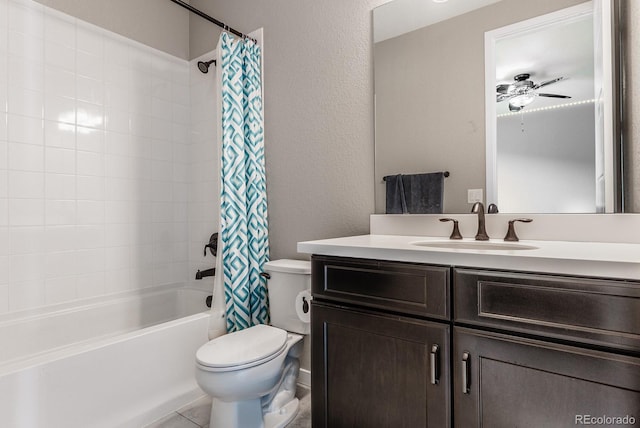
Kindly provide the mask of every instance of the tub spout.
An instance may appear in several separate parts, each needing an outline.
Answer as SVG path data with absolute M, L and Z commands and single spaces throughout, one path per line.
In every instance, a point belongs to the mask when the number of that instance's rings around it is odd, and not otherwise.
M 200 280 L 206 277 L 213 276 L 215 276 L 215 268 L 211 268 L 202 271 L 198 270 L 195 277 L 196 280 Z

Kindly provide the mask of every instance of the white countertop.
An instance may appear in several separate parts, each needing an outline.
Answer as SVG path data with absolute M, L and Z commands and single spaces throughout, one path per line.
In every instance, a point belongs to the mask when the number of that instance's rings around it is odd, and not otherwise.
M 547 241 L 521 240 L 518 244 L 533 246 L 538 248 L 527 250 L 502 250 L 443 248 L 425 247 L 411 244 L 415 242 L 434 241 L 449 241 L 445 238 L 438 237 L 383 235 L 363 235 L 357 236 L 302 242 L 298 242 L 298 251 L 302 253 L 346 257 L 437 264 L 455 266 L 512 270 L 640 280 L 640 244 L 587 242 Z M 489 242 L 499 244 L 505 243 L 500 239 L 493 239 Z M 474 243 L 474 239 L 464 239 L 464 242 Z

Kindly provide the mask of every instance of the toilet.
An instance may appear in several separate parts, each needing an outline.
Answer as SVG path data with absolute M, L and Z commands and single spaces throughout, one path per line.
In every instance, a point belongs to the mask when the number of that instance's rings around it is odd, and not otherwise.
M 299 402 L 295 395 L 303 337 L 310 332 L 309 314 L 310 290 L 310 261 L 282 259 L 268 262 L 264 266 L 268 290 L 271 325 L 258 325 L 215 338 L 199 348 L 196 354 L 196 379 L 198 384 L 212 399 L 210 426 L 214 427 L 237 428 L 278 428 L 286 426 L 297 414 Z

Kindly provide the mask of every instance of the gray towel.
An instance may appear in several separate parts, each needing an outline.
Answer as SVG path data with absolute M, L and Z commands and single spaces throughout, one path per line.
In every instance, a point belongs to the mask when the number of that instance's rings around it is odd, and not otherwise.
M 408 213 L 415 214 L 438 214 L 443 213 L 444 185 L 445 172 L 438 172 L 434 173 L 429 173 L 389 176 L 385 177 L 387 194 L 386 197 L 386 212 L 389 214 Z
M 408 212 L 406 203 L 404 186 L 401 174 L 383 177 L 386 183 L 386 214 L 404 214 Z

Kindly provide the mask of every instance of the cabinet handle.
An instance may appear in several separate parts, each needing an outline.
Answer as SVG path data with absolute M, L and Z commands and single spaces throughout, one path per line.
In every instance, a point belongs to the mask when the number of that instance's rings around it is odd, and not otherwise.
M 464 352 L 462 358 L 462 390 L 463 394 L 469 394 L 470 390 L 469 386 L 470 372 L 470 356 L 469 352 Z
M 436 385 L 439 383 L 440 371 L 439 356 L 440 348 L 438 344 L 433 344 L 431 348 L 430 357 L 430 366 L 431 384 Z

